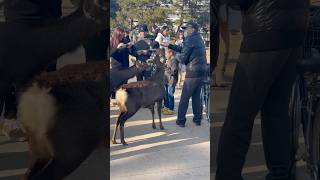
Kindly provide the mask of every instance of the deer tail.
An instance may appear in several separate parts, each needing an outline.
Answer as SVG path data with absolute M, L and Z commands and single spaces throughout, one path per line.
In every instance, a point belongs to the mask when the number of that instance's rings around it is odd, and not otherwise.
M 126 103 L 128 99 L 128 93 L 125 89 L 119 88 L 121 89 L 117 90 L 116 95 L 116 100 L 119 107 L 121 111 L 125 111 L 127 110 L 126 105 Z
M 42 88 L 37 85 L 38 84 L 34 84 L 24 92 L 21 97 L 18 107 L 18 112 L 19 112 L 18 116 L 26 130 L 30 139 L 29 143 L 31 147 L 32 153 L 40 158 L 47 158 L 53 156 L 53 150 L 52 145 L 48 137 L 48 132 L 51 127 L 53 127 L 54 123 L 55 116 L 57 109 L 56 100 L 53 95 L 49 93 L 51 89 L 49 88 Z

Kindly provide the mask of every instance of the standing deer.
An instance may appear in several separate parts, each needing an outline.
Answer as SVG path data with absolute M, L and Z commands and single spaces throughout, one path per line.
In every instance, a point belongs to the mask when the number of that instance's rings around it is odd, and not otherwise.
M 37 76 L 28 84 L 23 92 L 22 92 L 18 106 L 18 117 L 21 121 L 27 132 L 30 152 L 30 164 L 28 172 L 26 173 L 25 180 L 62 180 L 79 166 L 91 153 L 96 148 L 104 142 L 107 136 L 107 116 L 108 112 L 105 103 L 108 98 L 106 91 L 106 62 L 91 63 L 74 65 L 68 65 L 57 71 L 53 72 L 46 72 Z
M 91 37 L 107 28 L 108 15 L 107 0 L 81 0 L 81 4 L 76 12 L 49 25 L 41 26 L 31 26 L 21 23 L 10 22 L 0 23 L 0 110 L 2 108 L 5 97 L 13 84 L 23 84 L 36 75 L 39 74 L 47 68 L 50 63 L 55 63 L 56 59 L 64 54 L 73 50 L 85 42 Z
M 116 93 L 116 98 L 117 102 L 120 112 L 120 114 L 117 120 L 113 136 L 112 143 L 117 145 L 116 138 L 117 130 L 120 124 L 120 137 L 122 145 L 127 145 L 124 139 L 124 125 L 126 121 L 131 117 L 141 108 L 147 108 L 151 110 L 153 122 L 152 120 L 152 126 L 155 130 L 156 127 L 154 119 L 154 107 L 157 102 L 157 110 L 159 118 L 160 129 L 164 129 L 161 118 L 161 111 L 162 103 L 164 96 L 164 63 L 161 62 L 158 55 L 154 60 L 156 70 L 149 80 L 134 82 L 127 84 L 122 85 Z

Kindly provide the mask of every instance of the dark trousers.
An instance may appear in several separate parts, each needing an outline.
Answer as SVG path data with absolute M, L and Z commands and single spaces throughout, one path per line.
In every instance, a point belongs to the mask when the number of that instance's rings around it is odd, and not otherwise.
M 0 112 L 1 112 L 0 114 L 2 114 L 4 110 L 4 117 L 7 119 L 16 119 L 17 117 L 17 105 L 16 92 L 15 87 L 12 86 L 10 90 L 6 95 L 3 102 L 0 107 L 1 108 Z M 3 107 L 4 105 L 4 109 Z
M 175 84 L 173 85 L 167 85 L 169 84 L 165 85 L 165 93 L 164 102 L 164 106 L 171 110 L 174 110 L 174 106 L 175 102 L 174 97 L 175 88 Z
M 202 118 L 202 107 L 200 98 L 201 88 L 203 84 L 203 78 L 186 78 L 183 85 L 181 96 L 178 109 L 178 117 L 177 121 L 181 124 L 184 124 L 186 121 L 186 114 L 188 109 L 189 103 L 189 99 L 192 98 L 192 102 L 193 116 L 194 114 L 193 121 L 196 122 L 201 122 Z
M 242 180 L 241 173 L 250 144 L 254 120 L 259 110 L 261 110 L 262 131 L 263 145 L 267 167 L 269 171 L 268 180 L 276 179 L 289 180 L 290 165 L 292 165 L 292 148 L 290 138 L 290 122 L 288 114 L 288 107 L 292 86 L 296 75 L 295 66 L 297 61 L 301 56 L 301 48 L 294 48 L 276 51 L 251 53 L 241 53 L 239 61 L 236 67 L 225 121 L 221 132 L 217 158 L 217 165 L 216 180 Z

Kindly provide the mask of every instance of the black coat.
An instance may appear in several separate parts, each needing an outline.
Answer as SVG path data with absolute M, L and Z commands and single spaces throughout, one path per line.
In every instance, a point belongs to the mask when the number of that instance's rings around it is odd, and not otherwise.
M 45 22 L 51 19 L 57 19 L 61 17 L 62 13 L 61 7 L 62 3 L 62 0 L 5 0 L 4 3 L 4 15 L 6 19 L 7 22 L 20 22 L 36 24 Z
M 109 55 L 113 58 L 111 62 L 111 65 L 114 69 L 114 67 L 118 67 L 120 62 L 121 67 L 118 68 L 125 68 L 129 67 L 129 55 L 136 56 L 137 56 L 136 51 L 134 46 L 130 47 L 132 48 L 117 48 L 111 49 L 111 55 Z
M 245 52 L 270 51 L 274 50 L 298 47 L 302 45 L 305 34 L 308 21 L 308 14 L 309 0 L 228 0 L 228 5 L 236 9 L 241 9 L 243 17 L 242 31 L 244 35 L 240 51 Z
M 175 45 L 171 44 L 170 43 L 169 48 L 181 53 L 179 60 L 180 62 L 181 63 L 186 65 L 186 78 L 193 78 L 204 77 L 207 75 L 206 68 L 206 51 L 204 43 L 202 38 L 198 32 L 195 32 L 189 36 L 186 37 L 182 47 Z
M 86 62 L 87 61 L 96 61 L 107 60 L 107 40 L 108 34 L 107 30 L 105 30 L 93 36 L 86 42 L 83 45 L 85 49 Z

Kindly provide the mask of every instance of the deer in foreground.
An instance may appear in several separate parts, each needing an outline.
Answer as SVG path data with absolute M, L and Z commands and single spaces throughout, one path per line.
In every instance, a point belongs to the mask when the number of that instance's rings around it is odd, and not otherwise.
M 57 71 L 53 72 L 45 72 L 35 77 L 25 88 L 21 95 L 18 107 L 18 116 L 27 132 L 30 152 L 30 164 L 28 172 L 26 173 L 25 180 L 61 180 L 75 170 L 98 146 L 102 146 L 107 136 L 107 118 L 108 112 L 105 103 L 108 97 L 106 91 L 106 62 L 92 62 L 92 63 L 73 65 L 68 65 Z
M 36 75 L 46 70 L 49 64 L 53 63 L 62 55 L 75 49 L 97 33 L 98 33 L 107 28 L 107 22 L 109 18 L 108 11 L 107 0 L 81 0 L 81 4 L 75 12 L 68 16 L 51 24 L 43 26 L 29 26 L 22 23 L 14 23 L 8 22 L 0 23 L 0 109 L 2 109 L 3 103 L 6 95 L 14 83 L 15 84 L 22 85 Z
M 122 85 L 116 93 L 116 99 L 119 109 L 120 113 L 115 126 L 112 142 L 113 144 L 117 144 L 116 137 L 117 131 L 120 124 L 120 137 L 122 145 L 127 145 L 124 139 L 124 125 L 127 120 L 131 117 L 141 108 L 147 108 L 151 110 L 153 122 L 152 120 L 152 126 L 155 130 L 156 127 L 154 119 L 154 107 L 157 103 L 157 113 L 158 111 L 160 129 L 164 129 L 161 118 L 161 109 L 162 103 L 164 96 L 164 62 L 161 62 L 159 56 L 155 56 L 154 62 L 156 69 L 154 73 L 149 80 L 134 82 Z

